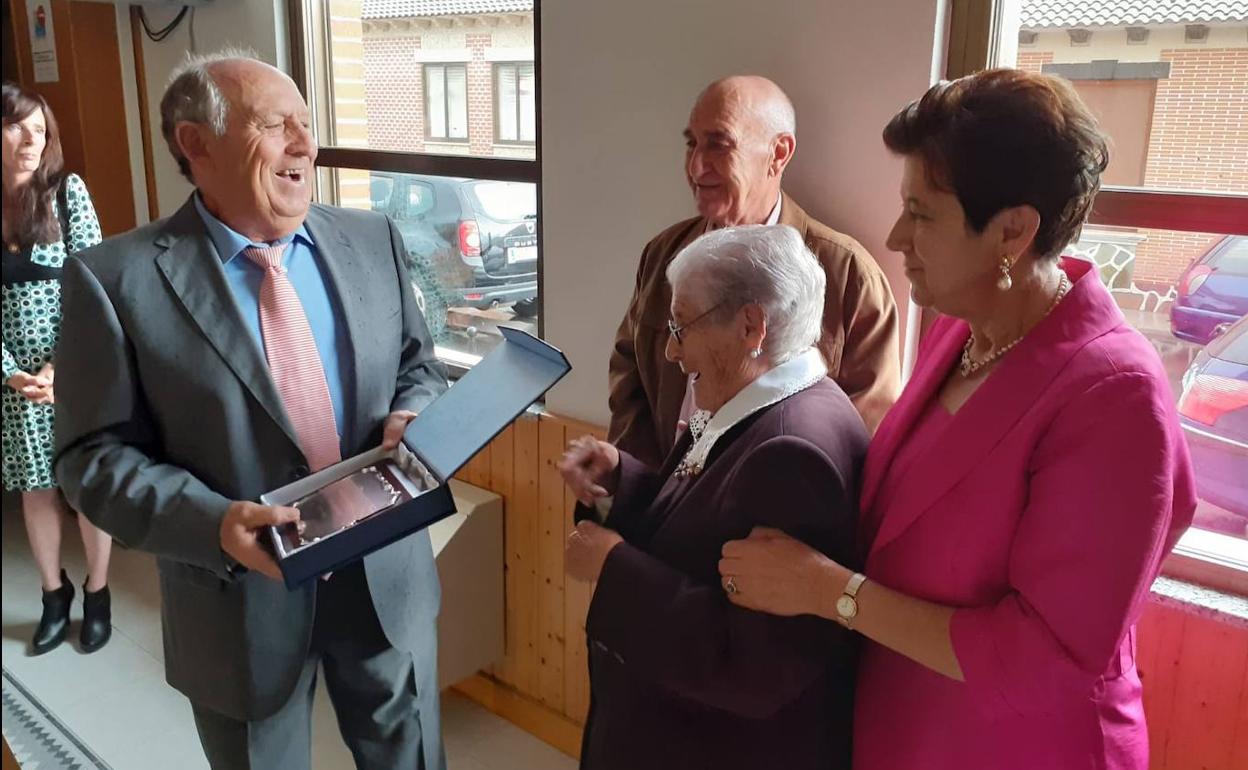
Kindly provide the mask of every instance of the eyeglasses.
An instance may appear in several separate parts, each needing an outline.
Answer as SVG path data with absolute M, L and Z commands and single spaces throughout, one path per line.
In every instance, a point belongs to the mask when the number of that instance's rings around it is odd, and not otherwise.
M 716 310 L 726 302 L 725 300 L 718 303 L 686 323 L 679 326 L 676 325 L 675 321 L 669 318 L 667 323 L 669 332 L 678 344 L 683 344 L 683 332 Z

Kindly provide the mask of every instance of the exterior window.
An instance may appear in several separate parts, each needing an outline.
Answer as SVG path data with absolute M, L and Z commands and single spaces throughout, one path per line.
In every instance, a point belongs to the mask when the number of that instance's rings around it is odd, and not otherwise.
M 470 366 L 501 341 L 500 323 L 540 334 L 539 266 L 541 262 L 538 211 L 540 172 L 536 110 L 540 53 L 534 46 L 538 6 L 530 0 L 412 2 L 408 0 L 354 0 L 350 3 L 299 0 L 291 6 L 292 71 L 309 96 L 319 141 L 317 198 L 324 202 L 382 212 L 393 220 L 403 240 L 411 288 L 423 310 L 442 359 L 454 366 Z
M 468 126 L 467 68 L 462 64 L 426 65 L 424 69 L 425 83 L 426 128 L 428 138 L 437 140 L 466 141 L 469 135 Z
M 1076 90 L 1097 117 L 1105 131 L 1114 139 L 1109 166 L 1103 176 L 1102 183 L 1109 185 L 1144 186 L 1147 178 L 1147 162 L 1157 86 L 1157 80 L 1130 79 L 1126 80 L 1073 80 Z
M 1197 3 L 1146 3 L 1127 23 L 1115 24 L 1100 3 L 1067 5 L 1026 0 L 1021 4 L 1020 27 L 1002 30 L 999 64 L 1066 77 L 1097 117 L 1110 139 L 1110 162 L 1090 222 L 1065 254 L 1091 261 L 1128 321 L 1155 346 L 1166 370 L 1192 456 L 1200 501 L 1193 526 L 1178 549 L 1246 568 L 1244 542 L 1248 537 L 1248 300 L 1248 231 L 1242 211 L 1248 211 L 1248 128 L 1243 112 L 1248 76 L 1248 16 L 1232 20 L 1209 18 L 1210 10 Z M 1188 29 L 1204 26 L 1207 35 L 1193 37 Z
M 513 142 L 534 143 L 536 135 L 535 69 L 533 63 L 509 63 L 495 65 L 495 95 L 496 139 L 500 142 Z

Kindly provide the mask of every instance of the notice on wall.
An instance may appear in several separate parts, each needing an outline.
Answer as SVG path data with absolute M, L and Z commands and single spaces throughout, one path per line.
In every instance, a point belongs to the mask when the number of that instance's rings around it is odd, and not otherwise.
M 47 0 L 27 0 L 27 13 L 33 63 L 34 81 L 38 83 L 57 82 L 59 78 L 51 2 Z

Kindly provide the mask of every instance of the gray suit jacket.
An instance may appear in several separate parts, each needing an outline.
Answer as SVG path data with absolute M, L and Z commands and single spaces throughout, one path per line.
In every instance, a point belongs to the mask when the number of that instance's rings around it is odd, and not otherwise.
M 160 573 L 167 679 L 194 702 L 236 719 L 258 719 L 273 714 L 290 696 L 307 652 L 313 624 L 316 584 L 293 591 L 257 573 L 230 578 L 219 545 L 219 523 L 231 500 L 252 500 L 309 472 L 262 353 L 245 326 L 203 222 L 189 200 L 174 216 L 104 242 L 66 262 L 63 280 L 64 324 L 57 357 L 56 474 L 71 504 L 124 545 L 156 554 Z M 343 308 L 355 365 L 342 441 L 347 456 L 378 445 L 384 418 L 394 409 L 418 410 L 446 389 L 446 376 L 408 282 L 401 236 L 389 220 L 375 213 L 314 205 L 305 219 Z M 436 703 L 436 620 L 440 594 L 429 536 L 422 531 L 368 556 L 364 565 L 374 605 L 390 643 L 413 654 L 421 700 Z M 424 724 L 426 740 L 437 741 L 437 724 Z

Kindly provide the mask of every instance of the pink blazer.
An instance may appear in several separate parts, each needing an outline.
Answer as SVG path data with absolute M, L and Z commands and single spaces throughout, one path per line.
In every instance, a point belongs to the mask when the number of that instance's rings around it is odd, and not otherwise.
M 1087 262 L 1066 259 L 1062 265 L 1074 283 L 1065 300 L 1009 354 L 910 469 L 887 510 L 876 510 L 885 471 L 958 357 L 969 332 L 965 322 L 942 317 L 930 328 L 913 377 L 877 432 L 866 461 L 862 502 L 869 578 L 912 595 L 959 608 L 952 620 L 952 642 L 966 681 L 958 683 L 874 643 L 867 643 L 860 666 L 855 713 L 854 766 L 857 770 L 996 770 L 1146 769 L 1149 761 L 1140 682 L 1135 667 L 1135 626 L 1162 560 L 1191 520 L 1196 501 L 1192 472 L 1166 377 L 1151 344 L 1129 326 Z

